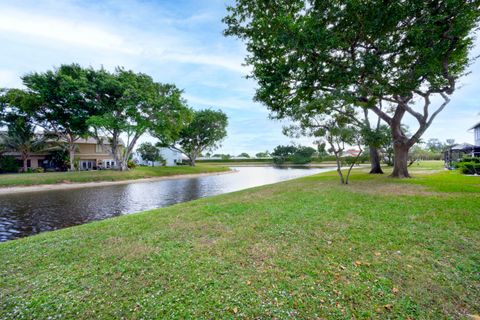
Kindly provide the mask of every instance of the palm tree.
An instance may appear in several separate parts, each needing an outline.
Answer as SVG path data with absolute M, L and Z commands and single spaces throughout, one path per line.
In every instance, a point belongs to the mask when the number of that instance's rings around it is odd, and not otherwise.
M 13 152 L 19 152 L 22 162 L 22 171 L 26 172 L 28 168 L 27 161 L 31 154 L 37 152 L 42 152 L 45 148 L 45 137 L 36 135 L 35 132 L 35 126 L 31 123 L 27 117 L 19 116 L 11 116 L 8 122 L 8 132 L 2 141 L 6 151 Z

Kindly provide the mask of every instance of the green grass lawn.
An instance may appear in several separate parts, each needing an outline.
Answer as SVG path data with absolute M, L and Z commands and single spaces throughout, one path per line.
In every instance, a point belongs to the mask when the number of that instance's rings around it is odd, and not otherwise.
M 186 166 L 164 167 L 139 167 L 125 172 L 109 170 L 93 171 L 65 172 L 41 173 L 5 174 L 0 174 L 0 187 L 31 185 L 82 182 L 107 181 L 113 181 L 128 180 L 157 177 L 187 174 L 208 173 L 226 171 L 230 168 L 223 166 L 214 166 L 198 165 L 195 167 Z
M 166 208 L 101 221 L 0 244 L 0 318 L 11 319 L 66 319 L 119 318 L 138 319 L 190 318 L 363 319 L 469 319 L 469 315 L 480 314 L 480 177 L 463 176 L 455 172 L 442 171 L 440 162 L 412 167 L 413 179 L 399 181 L 383 176 L 369 176 L 363 168 L 353 172 L 350 186 L 339 186 L 334 172 L 189 202 Z

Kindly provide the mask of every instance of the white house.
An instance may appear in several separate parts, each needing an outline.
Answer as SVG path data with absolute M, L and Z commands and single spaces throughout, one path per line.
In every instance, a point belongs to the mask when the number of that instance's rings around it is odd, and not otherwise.
M 187 159 L 186 158 L 181 152 L 167 148 L 159 148 L 161 157 L 165 160 L 165 163 L 156 161 L 153 165 L 154 166 L 174 166 L 181 163 L 183 159 Z M 133 159 L 136 164 L 143 165 L 151 166 L 153 164 L 149 161 L 145 161 L 143 160 L 138 152 L 137 152 L 133 154 Z
M 469 130 L 474 130 L 474 136 L 475 146 L 480 147 L 480 122 L 478 123 Z
M 173 166 L 178 164 L 182 162 L 182 160 L 187 158 L 181 153 L 181 152 L 167 148 L 160 148 L 160 154 L 165 161 L 165 165 L 168 166 Z

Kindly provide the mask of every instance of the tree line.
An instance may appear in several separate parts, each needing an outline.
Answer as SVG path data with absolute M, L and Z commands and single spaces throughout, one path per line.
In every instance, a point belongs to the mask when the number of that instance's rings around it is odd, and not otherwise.
M 121 170 L 128 170 L 127 166 L 139 138 L 146 133 L 158 139 L 159 145 L 179 150 L 188 156 L 191 165 L 195 165 L 195 158 L 204 150 L 216 147 L 225 136 L 228 122 L 227 116 L 221 111 L 207 109 L 196 111 L 189 107 L 182 96 L 183 92 L 173 84 L 165 84 L 154 81 L 151 76 L 118 67 L 112 72 L 102 69 L 84 68 L 77 64 L 62 65 L 52 71 L 28 73 L 21 78 L 25 89 L 2 89 L 0 96 L 0 121 L 13 136 L 21 130 L 29 132 L 26 140 L 35 141 L 35 128 L 40 128 L 44 136 L 66 144 L 69 156 L 69 170 L 75 170 L 76 143 L 80 138 L 91 136 L 97 139 L 98 144 L 107 145 L 115 162 Z M 36 152 L 32 145 L 28 152 Z M 16 143 L 17 151 L 20 144 Z

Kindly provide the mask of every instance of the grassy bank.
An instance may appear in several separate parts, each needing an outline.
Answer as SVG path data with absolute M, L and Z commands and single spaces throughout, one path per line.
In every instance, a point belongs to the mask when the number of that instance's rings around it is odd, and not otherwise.
M 186 166 L 164 167 L 139 167 L 125 172 L 108 170 L 94 171 L 66 172 L 40 173 L 8 174 L 0 174 L 0 187 L 23 186 L 45 184 L 68 183 L 93 182 L 98 181 L 116 181 L 169 176 L 187 174 L 207 173 L 227 171 L 230 168 L 223 166 L 214 166 L 198 165 L 195 167 Z
M 461 319 L 480 312 L 480 177 L 462 176 L 455 172 L 440 171 L 441 163 L 413 167 L 415 179 L 397 181 L 381 176 L 370 176 L 360 169 L 353 173 L 351 186 L 339 186 L 334 172 L 194 201 L 148 212 L 101 221 L 0 244 L 0 318 L 69 318 L 80 319 L 103 318 L 234 318 L 417 319 Z

